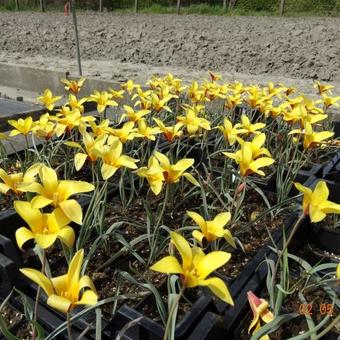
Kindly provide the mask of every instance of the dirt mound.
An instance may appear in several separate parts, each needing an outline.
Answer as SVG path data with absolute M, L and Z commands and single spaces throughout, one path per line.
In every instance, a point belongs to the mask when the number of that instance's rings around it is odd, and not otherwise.
M 264 74 L 297 78 L 316 78 L 327 81 L 340 81 L 340 18 L 292 18 L 246 17 L 151 15 L 142 14 L 138 15 L 80 13 L 78 17 L 82 53 L 83 59 L 96 60 L 114 60 L 118 62 L 162 66 L 184 67 L 199 70 L 210 69 L 218 71 L 238 72 L 257 75 Z M 63 13 L 24 13 L 0 13 L 0 49 L 2 56 L 14 54 L 24 57 L 33 56 L 51 56 L 63 58 L 74 58 L 75 54 L 72 17 L 64 17 Z

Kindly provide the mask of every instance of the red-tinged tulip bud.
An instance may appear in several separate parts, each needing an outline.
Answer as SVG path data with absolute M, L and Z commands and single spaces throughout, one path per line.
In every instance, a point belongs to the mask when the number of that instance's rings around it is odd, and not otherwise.
M 237 196 L 239 194 L 244 190 L 245 190 L 246 186 L 246 183 L 244 182 L 242 183 L 237 187 L 236 192 Z
M 248 291 L 247 294 L 248 300 L 249 302 L 257 307 L 261 305 L 262 302 L 261 299 L 256 296 L 252 291 Z

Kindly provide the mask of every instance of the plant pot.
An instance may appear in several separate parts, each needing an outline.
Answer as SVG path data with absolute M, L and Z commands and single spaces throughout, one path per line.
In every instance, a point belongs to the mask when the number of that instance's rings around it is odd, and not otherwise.
M 107 329 L 110 333 L 112 338 L 115 338 L 121 329 L 130 323 L 131 325 L 124 334 L 124 339 L 143 340 L 150 340 L 163 339 L 164 333 L 164 326 L 161 324 L 149 318 L 136 310 L 124 304 L 118 311 L 117 314 L 109 325 Z M 203 295 L 199 297 L 190 309 L 181 320 L 177 321 L 175 332 L 176 339 L 186 339 L 195 327 L 198 322 L 206 313 L 212 305 L 212 299 L 210 295 L 203 294 Z M 140 305 L 144 305 L 149 297 L 145 298 Z

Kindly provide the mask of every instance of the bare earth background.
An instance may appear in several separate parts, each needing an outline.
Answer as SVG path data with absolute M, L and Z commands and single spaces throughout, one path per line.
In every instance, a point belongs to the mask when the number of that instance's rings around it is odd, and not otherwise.
M 208 69 L 234 76 L 239 79 L 283 81 L 287 78 L 308 79 L 320 79 L 324 81 L 340 82 L 340 18 L 311 18 L 243 17 L 209 16 L 190 15 L 186 16 L 147 14 L 110 14 L 83 13 L 78 13 L 78 20 L 85 75 L 120 81 L 130 77 L 143 80 L 153 73 L 163 73 L 171 71 L 178 75 L 199 78 Z M 0 62 L 14 63 L 59 70 L 76 72 L 74 34 L 71 16 L 65 17 L 62 12 L 35 13 L 25 12 L 17 13 L 3 11 L 0 15 Z

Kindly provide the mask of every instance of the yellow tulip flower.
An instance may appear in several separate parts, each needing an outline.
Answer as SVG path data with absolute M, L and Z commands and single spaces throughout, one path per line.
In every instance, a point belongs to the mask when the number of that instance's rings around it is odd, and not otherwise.
M 15 136 L 21 134 L 22 134 L 25 136 L 26 136 L 31 132 L 34 127 L 34 125 L 32 117 L 28 117 L 25 119 L 20 118 L 16 121 L 17 120 L 8 120 L 8 124 L 9 124 L 15 128 L 16 129 L 11 130 L 9 136 Z
M 101 173 L 104 180 L 106 180 L 113 176 L 119 168 L 124 167 L 131 169 L 136 169 L 137 167 L 135 163 L 139 161 L 126 155 L 122 155 L 122 151 L 123 147 L 118 137 L 112 137 L 110 145 L 104 145 L 100 147 L 94 147 L 94 154 L 101 158 L 103 162 L 101 169 Z
M 48 305 L 58 311 L 64 313 L 68 313 L 79 305 L 94 305 L 98 302 L 98 297 L 93 283 L 89 276 L 85 275 L 81 277 L 80 276 L 84 255 L 84 250 L 82 249 L 75 254 L 70 263 L 67 274 L 50 279 L 40 272 L 34 269 L 26 268 L 20 269 L 21 273 L 23 274 L 42 288 L 48 297 L 47 302 Z
M 188 90 L 188 96 L 193 103 L 199 103 L 205 100 L 205 94 L 204 92 L 199 86 L 196 80 L 191 85 Z
M 157 127 L 152 127 L 148 126 L 145 120 L 143 118 L 138 121 L 138 129 L 136 132 L 135 136 L 145 138 L 152 141 L 155 141 L 156 138 L 155 135 L 161 133 L 161 130 Z
M 189 106 L 185 108 L 186 112 L 186 116 L 178 116 L 177 119 L 180 122 L 185 126 L 187 130 L 189 135 L 194 135 L 202 129 L 207 130 L 211 130 L 210 122 L 204 118 L 198 117 L 199 112 L 201 108 L 201 106 L 195 106 L 191 107 Z
M 241 94 L 236 94 L 234 95 L 230 95 L 226 97 L 226 100 L 224 106 L 228 109 L 232 110 L 238 105 L 242 104 L 242 99 Z
M 250 325 L 248 330 L 248 334 L 250 334 L 250 332 L 253 336 L 261 327 L 261 319 L 264 323 L 268 323 L 274 320 L 274 316 L 268 309 L 269 305 L 267 301 L 263 299 L 257 297 L 253 292 L 249 291 L 248 291 L 247 295 L 249 304 L 250 304 L 252 311 L 253 315 L 253 319 Z M 268 340 L 270 339 L 268 335 L 266 335 L 262 337 L 261 336 L 260 340 Z
M 78 202 L 73 199 L 69 199 L 69 197 L 75 194 L 89 192 L 94 190 L 94 186 L 91 184 L 83 181 L 65 180 L 58 180 L 57 174 L 52 168 L 42 165 L 39 169 L 39 176 L 42 184 L 36 182 L 29 184 L 23 184 L 19 187 L 21 191 L 37 193 L 38 195 L 33 198 L 31 202 L 33 209 L 39 209 L 51 205 L 56 208 L 60 207 L 65 216 L 75 223 L 82 224 L 82 209 Z
M 174 97 L 171 95 L 170 94 L 163 98 L 160 98 L 157 94 L 153 93 L 151 93 L 150 97 L 151 105 L 152 109 L 158 113 L 159 112 L 163 110 L 170 112 L 172 112 L 171 111 L 170 107 L 166 105 L 168 102 L 170 100 Z
M 75 95 L 77 95 L 80 91 L 83 86 L 86 79 L 85 78 L 81 78 L 78 80 L 74 80 L 62 79 L 61 82 L 65 84 L 65 90 L 70 92 Z
M 57 238 L 59 239 L 70 248 L 73 246 L 75 239 L 75 234 L 73 229 L 68 224 L 71 220 L 66 217 L 60 208 L 55 209 L 52 213 L 45 214 L 40 212 L 39 209 L 32 208 L 31 203 L 22 201 L 14 201 L 14 207 L 16 211 L 27 224 L 30 228 L 24 227 L 19 228 L 16 232 L 16 240 L 19 248 L 22 250 L 22 246 L 29 240 L 34 239 L 36 243 L 40 248 L 45 249 L 51 246 L 55 242 Z
M 236 151 L 235 153 L 223 152 L 224 155 L 230 158 L 235 160 L 235 161 L 240 167 L 240 175 L 243 177 L 247 176 L 253 173 L 257 173 L 258 175 L 265 176 L 265 174 L 260 168 L 273 164 L 274 160 L 270 157 L 266 157 L 254 158 L 252 150 L 252 142 L 244 142 L 240 150 Z
M 52 138 L 56 133 L 56 123 L 50 121 L 50 117 L 48 113 L 41 115 L 38 121 L 34 122 L 34 126 L 32 130 L 33 134 L 37 136 L 46 140 L 48 140 Z
M 224 228 L 231 218 L 231 214 L 228 212 L 221 213 L 216 216 L 213 220 L 207 221 L 200 215 L 198 213 L 191 211 L 187 211 L 188 216 L 197 223 L 201 231 L 196 230 L 192 232 L 192 236 L 199 242 L 202 243 L 204 239 L 209 242 L 214 241 L 219 238 L 224 237 L 227 242 L 233 247 L 236 248 L 236 245 L 231 233 L 229 230 Z
M 208 71 L 209 75 L 210 75 L 212 83 L 213 82 L 215 82 L 221 79 L 222 78 L 221 75 L 216 74 L 210 71 Z
M 299 129 L 295 129 L 288 133 L 291 134 L 299 134 L 303 135 L 304 140 L 303 141 L 303 145 L 305 149 L 309 148 L 314 147 L 319 144 L 325 143 L 324 141 L 334 136 L 334 132 L 328 131 L 314 132 L 311 124 L 306 122 L 304 130 Z
M 94 135 L 98 137 L 109 133 L 112 133 L 112 128 L 109 127 L 110 123 L 109 119 L 104 119 L 98 124 L 97 125 L 95 121 L 90 121 L 89 124 L 93 134 Z
M 125 123 L 124 124 L 121 128 L 117 129 L 112 129 L 111 134 L 116 137 L 123 143 L 127 142 L 128 140 L 132 140 L 135 138 L 135 134 L 137 130 L 135 127 L 135 123 L 131 121 Z
M 147 179 L 148 182 L 152 191 L 155 195 L 157 195 L 161 192 L 163 184 L 165 180 L 163 173 L 163 168 L 161 167 L 159 162 L 155 156 L 151 156 L 149 159 L 147 167 L 142 167 L 136 170 L 135 173 L 139 176 Z
M 151 112 L 150 110 L 143 110 L 136 111 L 131 107 L 127 105 L 122 106 L 124 107 L 125 113 L 122 114 L 120 121 L 121 122 L 123 121 L 126 116 L 128 120 L 133 122 L 137 122 L 143 117 Z
M 326 109 L 327 109 L 331 106 L 338 106 L 340 105 L 336 102 L 340 101 L 340 96 L 336 97 L 330 97 L 326 95 L 323 95 L 322 98 L 324 104 Z
M 317 90 L 319 95 L 323 95 L 324 93 L 329 92 L 335 87 L 331 85 L 322 84 L 318 81 L 316 81 L 314 85 L 314 88 L 318 89 Z
M 52 92 L 48 89 L 47 88 L 44 92 L 43 96 L 38 97 L 38 102 L 45 106 L 49 111 L 52 111 L 54 109 L 55 105 L 55 103 L 59 101 L 62 97 L 63 96 L 53 96 Z
M 211 273 L 228 262 L 232 254 L 222 251 L 215 251 L 205 254 L 201 248 L 197 247 L 191 248 L 189 244 L 183 236 L 175 232 L 170 232 L 171 240 L 180 254 L 182 259 L 182 263 L 181 265 L 175 256 L 167 256 L 160 260 L 150 267 L 151 270 L 167 274 L 180 274 L 183 286 L 187 288 L 192 288 L 198 286 L 206 286 L 219 298 L 223 301 L 233 306 L 233 300 L 224 281 L 216 277 L 207 278 Z
M 231 122 L 228 118 L 224 118 L 224 124 L 216 127 L 223 133 L 225 140 L 229 142 L 230 145 L 232 145 L 236 142 L 238 135 L 243 133 L 247 132 L 247 130 L 238 128 L 242 125 L 236 123 L 234 127 Z
M 132 94 L 134 89 L 139 89 L 140 87 L 140 85 L 138 84 L 136 84 L 132 81 L 134 80 L 129 80 L 125 83 L 124 83 L 121 85 L 122 89 L 126 90 L 129 94 L 130 95 Z
M 265 127 L 267 125 L 264 123 L 258 123 L 252 124 L 247 116 L 243 114 L 241 117 L 241 127 L 247 131 L 245 132 L 251 134 L 251 133 L 255 134 L 259 134 L 260 132 L 261 131 L 256 131 Z
M 257 108 L 262 102 L 268 99 L 268 96 L 263 92 L 265 91 L 261 89 L 257 86 L 252 86 L 247 89 L 248 96 L 244 99 L 247 104 L 253 109 Z
M 84 131 L 86 127 L 88 122 L 95 121 L 96 119 L 95 117 L 91 116 L 84 116 L 77 110 L 73 111 L 71 111 L 65 116 L 61 116 L 50 117 L 50 119 L 57 122 L 56 130 L 56 134 L 59 138 L 63 133 L 67 132 L 69 135 L 74 128 L 79 128 L 80 132 Z
M 118 99 L 123 99 L 124 97 L 124 95 L 125 91 L 123 90 L 115 90 L 111 88 L 109 88 L 110 93 L 112 94 L 113 98 Z
M 159 162 L 161 167 L 163 171 L 164 178 L 166 183 L 178 183 L 181 177 L 185 177 L 188 181 L 194 185 L 199 186 L 199 184 L 195 178 L 189 173 L 184 171 L 194 164 L 194 159 L 185 158 L 179 161 L 175 164 L 171 164 L 167 156 L 155 150 L 155 156 Z
M 71 142 L 65 142 L 65 145 L 79 149 L 83 152 L 79 152 L 75 155 L 74 160 L 75 167 L 78 172 L 84 165 L 86 161 L 87 160 L 88 160 L 93 163 L 97 162 L 97 157 L 95 153 L 94 152 L 95 147 L 102 147 L 104 144 L 107 137 L 104 135 L 100 136 L 95 139 L 96 138 L 93 138 L 91 134 L 85 131 L 83 134 L 83 139 L 84 149 L 79 143 L 70 141 Z
M 84 113 L 84 108 L 83 104 L 87 101 L 87 98 L 83 98 L 78 100 L 76 96 L 72 94 L 70 94 L 68 98 L 68 103 L 66 104 L 70 106 L 72 111 L 78 110 L 80 113 Z
M 340 214 L 340 204 L 337 204 L 328 200 L 329 190 L 325 181 L 319 181 L 313 191 L 299 183 L 294 183 L 297 190 L 303 193 L 303 211 L 306 216 L 309 215 L 312 222 L 315 223 L 322 221 L 326 216 L 328 214 L 332 213 L 336 214 Z
M 162 132 L 167 141 L 171 143 L 175 138 L 179 138 L 183 135 L 183 131 L 181 130 L 183 126 L 183 124 L 181 123 L 177 123 L 173 126 L 165 126 L 163 122 L 160 120 L 156 118 L 153 118 L 153 119 L 156 123 Z
M 259 158 L 259 157 L 264 155 L 270 157 L 271 157 L 271 154 L 267 148 L 264 148 L 262 147 L 265 142 L 266 138 L 266 135 L 263 133 L 261 133 L 257 135 L 256 134 L 252 141 L 248 142 L 250 144 L 247 144 L 251 147 L 252 153 L 252 157 L 255 159 Z M 246 142 L 240 138 L 237 138 L 238 141 L 240 145 L 242 145 Z
M 95 92 L 89 96 L 88 101 L 92 101 L 97 103 L 97 111 L 100 113 L 104 112 L 107 106 L 118 106 L 118 104 L 116 101 L 112 100 L 113 95 L 112 94 L 105 91 L 100 91 L 102 92 L 97 91 L 93 91 Z
M 4 182 L 0 184 L 0 192 L 5 195 L 10 191 L 11 191 L 17 195 L 21 195 L 23 193 L 20 189 L 20 185 L 25 184 L 29 184 L 35 181 L 35 176 L 37 175 L 42 164 L 40 163 L 36 163 L 26 170 L 25 174 L 21 173 L 7 174 L 4 169 L 0 168 L 0 179 Z

